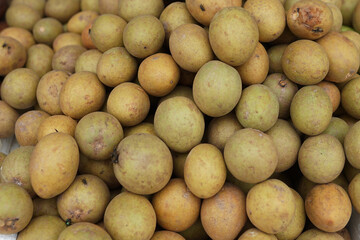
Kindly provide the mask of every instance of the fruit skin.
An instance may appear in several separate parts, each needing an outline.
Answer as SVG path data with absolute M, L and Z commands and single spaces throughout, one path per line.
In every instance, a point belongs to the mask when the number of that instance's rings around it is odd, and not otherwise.
M 349 126 L 343 119 L 336 117 L 332 117 L 331 121 L 328 127 L 328 128 L 322 133 L 331 135 L 337 138 L 341 143 L 342 144 L 344 144 L 344 139 L 350 127 Z
M 34 25 L 37 21 L 41 19 L 42 15 L 37 11 L 29 6 L 24 4 L 15 4 L 8 8 L 6 12 L 5 17 L 7 24 L 11 27 L 19 27 L 24 28 L 27 30 L 31 31 Z
M 108 233 L 102 228 L 96 225 L 96 224 L 86 222 L 82 222 L 80 223 L 76 223 L 64 229 L 60 234 L 58 240 L 88 240 L 92 239 L 101 240 L 110 240 L 112 239 Z
M 256 228 L 251 228 L 247 230 L 237 239 L 240 240 L 277 240 L 276 236 L 274 235 L 265 233 L 261 231 Z
M 216 56 L 222 61 L 233 66 L 238 66 L 245 63 L 251 56 L 255 50 L 257 43 L 259 40 L 259 31 L 255 20 L 246 10 L 240 7 L 231 7 L 220 10 L 212 19 L 209 28 L 209 40 L 212 48 Z
M 115 240 L 127 239 L 140 240 L 150 240 L 155 231 L 156 223 L 156 215 L 153 207 L 149 201 L 145 197 L 128 192 L 121 193 L 111 200 L 105 211 L 104 220 L 105 227 L 111 236 Z
M 319 134 L 325 130 L 329 124 L 331 120 L 332 114 L 332 105 L 330 99 L 326 93 L 321 87 L 314 85 L 310 85 L 302 88 L 296 93 L 291 103 L 290 109 L 290 113 L 292 121 L 295 127 L 301 132 L 311 136 Z
M 279 180 L 275 179 L 269 179 L 252 187 L 248 193 L 246 199 L 246 211 L 251 222 L 259 229 L 269 234 L 276 234 L 284 231 L 291 222 L 295 214 L 295 210 L 296 206 L 295 202 L 295 198 L 290 188 L 286 184 Z
M 121 185 L 131 192 L 138 194 L 152 194 L 161 190 L 169 182 L 173 168 L 173 164 L 171 152 L 164 142 L 159 138 L 151 134 L 140 133 L 138 134 L 130 135 L 121 141 L 117 148 L 116 152 L 118 157 L 116 162 L 114 164 L 114 170 L 116 178 L 118 179 Z
M 27 30 L 23 28 L 15 27 L 9 27 L 1 31 L 0 29 L 0 36 L 4 36 L 11 37 L 15 39 L 21 43 L 25 48 L 26 50 L 36 43 L 33 36 L 30 31 Z
M 155 232 L 151 239 L 152 240 L 165 240 L 169 239 L 176 240 L 184 240 L 186 239 L 179 234 L 175 232 L 163 230 L 161 231 L 159 231 Z
M 324 232 L 318 229 L 314 228 L 311 229 L 306 231 L 301 234 L 297 239 L 298 240 L 310 240 L 308 239 L 317 240 L 343 240 L 343 239 L 339 234 L 333 233 Z
M 63 47 L 71 45 L 75 45 L 82 46 L 81 37 L 79 34 L 71 32 L 66 32 L 58 35 L 54 40 L 52 46 L 52 47 L 55 53 L 56 52 Z
M 69 20 L 67 25 L 69 30 L 67 31 L 76 33 L 81 34 L 83 30 L 87 25 L 91 23 L 99 16 L 97 12 L 93 11 L 86 10 L 84 11 L 78 12 L 78 13 L 72 16 Z
M 170 149 L 180 153 L 188 152 L 192 148 L 201 142 L 204 133 L 205 123 L 203 115 L 192 100 L 185 97 L 178 96 L 178 97 L 169 98 L 161 103 L 156 110 L 154 118 L 154 127 L 157 135 L 167 144 Z
M 333 112 L 335 112 L 339 106 L 340 104 L 341 94 L 340 96 L 340 91 L 337 86 L 333 83 L 325 81 L 321 81 L 321 82 L 317 84 L 319 86 L 323 88 L 328 95 L 331 101 L 333 108 Z
M 52 62 L 52 68 L 55 70 L 61 70 L 73 73 L 75 72 L 75 67 L 76 61 L 79 56 L 87 50 L 83 47 L 78 45 L 68 45 L 70 46 L 65 46 L 61 48 L 53 55 Z
M 347 134 L 345 135 L 344 144 L 344 148 L 347 160 L 352 166 L 358 169 L 360 169 L 360 152 L 359 154 L 360 148 L 359 144 L 360 142 L 360 122 L 356 122 L 349 130 Z
M 28 49 L 27 55 L 28 55 L 26 64 L 26 68 L 28 68 L 32 69 L 41 77 L 47 73 L 52 70 L 52 60 L 54 53 L 54 51 L 48 46 L 44 44 L 35 44 Z
M 150 15 L 154 16 L 158 19 L 164 8 L 164 4 L 162 0 L 148 0 L 144 2 L 145 1 L 139 0 L 121 0 L 123 1 L 119 1 L 119 8 L 118 15 L 123 18 L 128 22 L 135 18 L 136 17 L 142 15 Z
M 53 42 L 57 36 L 63 32 L 63 27 L 61 23 L 57 20 L 53 18 L 43 18 L 35 23 L 32 30 L 36 42 L 41 43 L 48 44 L 46 45 L 52 46 Z
M 347 224 L 350 219 L 352 211 L 352 207 L 350 199 L 347 193 L 343 188 L 336 184 L 332 183 L 318 185 L 311 189 L 307 195 L 305 201 L 305 207 L 306 213 L 311 222 L 319 229 L 323 231 L 330 232 L 336 232 L 344 228 Z
M 271 137 L 261 131 L 249 128 L 245 128 L 235 132 L 227 141 L 224 150 L 224 158 L 228 169 L 234 177 L 241 181 L 249 183 L 257 183 L 265 180 L 273 174 L 278 163 L 278 155 L 276 147 Z
M 57 239 L 61 232 L 66 228 L 66 224 L 65 223 L 62 219 L 57 216 L 50 216 L 44 215 L 46 216 L 40 216 L 32 219 L 30 223 L 24 230 L 20 232 L 17 238 L 17 240 L 28 240 L 37 239 L 50 240 Z
M 80 0 L 48 0 L 45 5 L 45 15 L 49 17 L 57 18 L 60 22 L 64 23 L 68 21 L 71 17 L 72 16 L 80 10 Z
M 245 202 L 245 195 L 240 189 L 233 185 L 229 183 L 225 183 L 223 187 L 217 194 L 210 198 L 203 200 L 201 210 L 200 218 L 206 232 L 212 239 L 232 240 L 237 236 L 247 220 Z
M 0 100 L 0 138 L 7 138 L 12 136 L 15 132 L 15 123 L 19 116 L 19 113 L 4 101 Z
M 33 204 L 30 196 L 25 189 L 15 184 L 11 183 L 0 183 L 0 221 L 1 225 L 0 230 L 0 234 L 12 234 L 17 233 L 24 229 L 29 223 L 32 217 L 33 213 Z
M 360 99 L 360 95 L 358 92 L 360 88 L 360 79 L 359 77 L 349 81 L 344 87 L 341 92 L 341 102 L 342 106 L 346 112 L 347 113 L 351 116 L 357 119 L 360 119 L 360 109 L 359 105 Z
M 43 137 L 37 144 L 34 149 L 31 156 L 29 168 L 31 183 L 35 191 L 39 197 L 47 199 L 58 195 L 65 191 L 71 184 L 75 178 L 78 169 L 79 161 L 79 152 L 77 144 L 74 138 L 69 135 L 64 133 L 56 132 Z
M 0 47 L 1 45 L 0 52 L 0 76 L 4 76 L 6 75 L 13 70 L 17 68 L 23 67 L 25 63 L 27 58 L 27 54 L 25 49 L 20 42 L 10 37 L 8 37 L 0 36 Z
M 360 206 L 359 201 L 360 195 L 359 188 L 360 184 L 359 183 L 360 178 L 360 174 L 356 174 L 356 175 L 351 181 L 348 187 L 348 190 L 349 196 L 351 200 L 353 206 L 359 214 L 360 210 Z

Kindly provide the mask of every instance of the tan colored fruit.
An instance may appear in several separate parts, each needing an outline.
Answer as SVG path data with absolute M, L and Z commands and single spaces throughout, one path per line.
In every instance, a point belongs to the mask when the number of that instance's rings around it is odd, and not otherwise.
M 75 72 L 75 66 L 77 58 L 84 52 L 87 50 L 83 47 L 78 45 L 68 45 L 70 46 L 65 46 L 61 48 L 53 55 L 52 62 L 52 68 L 55 70 L 61 70 L 73 73 Z
M 24 4 L 15 4 L 8 8 L 6 12 L 5 18 L 7 23 L 10 27 L 19 27 L 31 31 L 36 22 L 41 19 L 42 15 L 37 11 L 29 6 Z
M 37 43 L 43 43 L 52 46 L 53 42 L 56 38 L 57 36 L 63 32 L 63 28 L 62 24 L 56 19 L 54 18 L 42 18 L 42 19 L 36 22 L 32 30 L 34 38 L 35 39 Z
M 30 196 L 25 189 L 15 184 L 11 183 L 0 183 L 0 221 L 1 225 L 0 230 L 0 234 L 12 234 L 17 233 L 24 229 L 29 223 L 32 217 L 33 213 L 33 204 Z
M 96 223 L 100 221 L 103 217 L 106 207 L 110 200 L 110 192 L 108 188 L 104 182 L 98 177 L 93 175 L 87 174 L 82 175 L 78 175 L 70 186 L 62 194 L 58 196 L 57 203 L 57 208 L 59 213 L 61 217 L 64 221 L 68 221 L 69 218 L 72 223 L 81 222 L 87 222 Z
M 50 115 L 43 111 L 39 110 L 32 110 L 26 112 L 20 116 L 17 120 L 15 124 L 15 136 L 17 141 L 20 145 L 21 146 L 32 146 L 36 145 L 38 141 L 37 138 L 38 131 L 39 127 L 43 120 L 44 120 L 50 116 Z
M 247 230 L 237 239 L 240 240 L 277 240 L 276 236 L 272 234 L 268 234 L 261 231 L 255 228 L 251 228 Z
M 108 50 L 102 54 L 97 65 L 96 72 L 98 76 L 100 81 L 107 86 L 115 87 L 122 83 L 131 81 L 135 78 L 137 71 L 138 64 L 133 56 L 129 54 L 129 52 L 123 47 L 116 47 Z
M 119 120 L 122 126 L 133 126 L 138 124 L 143 121 L 146 117 L 149 111 L 150 107 L 150 102 L 149 97 L 143 89 L 138 84 L 126 82 L 121 84 L 116 87 L 111 91 L 107 101 L 107 111 L 114 116 Z
M 84 11 L 89 10 L 94 11 L 99 13 L 99 1 L 97 0 L 82 0 L 81 3 L 81 10 Z
M 293 4 L 287 12 L 287 24 L 292 33 L 298 37 L 312 40 L 320 38 L 324 36 L 330 31 L 333 24 L 333 18 L 331 9 L 327 5 L 327 4 L 319 0 L 301 0 Z
M 65 191 L 71 184 L 75 178 L 78 169 L 79 161 L 79 151 L 75 139 L 69 135 L 64 133 L 52 133 L 42 138 L 35 147 L 31 157 L 29 167 L 31 183 L 35 191 L 39 197 L 47 199 L 58 195 Z
M 278 151 L 278 163 L 275 172 L 282 172 L 287 170 L 293 166 L 296 162 L 298 157 L 298 152 L 300 148 L 301 143 L 300 136 L 289 122 L 281 119 L 278 119 L 274 126 L 265 133 L 273 138 L 273 141 Z M 287 151 L 283 151 L 284 148 Z
M 1 31 L 0 36 L 3 36 L 10 37 L 16 40 L 22 44 L 25 48 L 25 50 L 28 50 L 31 46 L 35 44 L 35 41 L 33 36 L 30 31 L 27 30 L 23 28 L 17 27 L 9 27 Z
M 23 67 L 26 61 L 27 57 L 26 49 L 24 47 L 21 43 L 14 39 L 10 37 L 8 37 L 0 36 L 0 47 L 1 45 L 0 52 L 0 76 L 4 76 L 6 75 L 13 70 L 17 68 Z
M 279 102 L 277 97 L 270 88 L 264 85 L 260 84 L 254 84 L 245 88 L 242 92 L 241 98 L 236 107 L 235 110 L 236 115 L 241 125 L 246 128 L 252 128 L 257 129 L 261 131 L 266 131 L 270 129 L 276 122 L 278 118 L 279 114 Z
M 280 1 L 276 0 L 249 0 L 245 2 L 243 7 L 254 17 L 257 23 L 259 31 L 259 41 L 264 42 L 272 42 L 280 36 L 284 30 L 286 25 L 286 21 L 285 10 L 283 6 Z
M 280 73 L 276 73 L 268 75 L 263 84 L 263 85 L 267 86 L 274 92 L 278 99 L 279 105 L 279 118 L 286 119 L 288 119 L 290 115 L 290 107 L 292 100 L 294 96 L 298 90 L 298 86 L 287 78 L 284 74 Z
M 138 194 L 152 194 L 163 189 L 170 179 L 173 168 L 173 163 L 171 153 L 165 143 L 155 136 L 150 134 L 138 133 L 140 134 L 131 135 L 122 140 L 118 146 L 116 151 L 118 157 L 114 163 L 114 170 L 116 178 L 118 179 L 121 185 L 131 192 Z
M 343 24 L 343 19 L 342 14 L 340 8 L 335 5 L 336 4 L 331 3 L 327 3 L 328 6 L 332 12 L 333 18 L 333 24 L 331 30 L 332 31 L 341 32 L 341 28 Z M 341 4 L 342 1 L 343 0 L 339 0 Z
M 155 232 L 151 239 L 152 240 L 166 240 L 170 239 L 175 240 L 184 240 L 186 239 L 179 234 L 175 232 L 163 230 L 161 231 L 159 231 Z
M 338 139 L 330 135 L 325 134 L 321 134 L 316 136 L 307 138 L 302 144 L 299 151 L 298 159 L 298 163 L 301 171 L 305 177 L 312 181 L 316 183 L 328 183 L 332 181 L 338 177 L 342 171 L 344 167 L 345 161 L 345 154 L 342 145 Z
M 36 10 L 43 15 L 45 5 L 46 1 L 44 0 L 12 0 L 10 4 L 11 5 L 19 4 L 23 4 L 27 5 Z
M 63 47 L 67 46 L 74 45 L 82 46 L 81 37 L 79 34 L 71 32 L 60 33 L 54 40 L 53 43 L 53 48 L 54 52 L 56 52 Z
M 163 53 L 158 53 L 148 57 L 142 61 L 139 67 L 138 72 L 138 79 L 140 84 L 148 94 L 153 96 L 160 97 L 164 96 L 170 93 L 176 86 L 180 78 L 180 70 L 176 63 L 171 55 Z
M 26 64 L 26 68 L 32 69 L 41 77 L 47 73 L 48 72 L 52 70 L 52 60 L 54 53 L 54 51 L 48 46 L 44 44 L 35 44 L 28 49 L 27 55 L 28 55 Z
M 187 187 L 184 180 L 179 178 L 173 178 L 163 189 L 155 194 L 152 199 L 152 204 L 154 208 L 156 213 L 156 217 L 158 224 L 162 227 L 167 230 L 178 232 L 185 230 L 195 223 L 199 216 L 200 210 L 200 199 L 193 195 Z
M 159 51 L 163 44 L 165 37 L 165 31 L 161 21 L 157 18 L 151 15 L 141 15 L 134 18 L 128 22 L 124 29 L 123 36 L 123 42 L 126 49 L 129 53 L 135 57 L 140 58 L 145 58 Z
M 332 105 L 330 99 L 325 91 L 321 87 L 314 85 L 310 85 L 302 88 L 296 93 L 291 103 L 290 109 L 290 113 L 292 121 L 295 127 L 301 132 L 311 136 L 320 134 L 326 129 L 329 124 L 331 120 L 332 114 Z M 315 117 L 313 113 L 317 113 Z
M 96 176 L 102 179 L 107 185 L 110 189 L 115 189 L 120 187 L 120 184 L 115 175 L 112 160 L 108 159 L 104 161 L 98 161 L 91 159 L 88 158 L 82 154 L 80 154 L 79 171 L 79 173 L 84 174 L 91 174 Z
M 33 217 L 36 217 L 46 215 L 55 216 L 59 216 L 59 214 L 57 210 L 57 199 L 56 197 L 48 199 L 43 199 L 38 197 L 34 199 L 33 200 L 34 210 Z
M 143 15 L 152 15 L 158 19 L 160 15 L 164 8 L 164 4 L 162 0 L 148 0 L 144 2 L 145 1 L 139 0 L 123 0 L 119 2 L 119 8 L 118 15 L 123 18 L 128 22 L 135 18 L 136 17 Z
M 169 46 L 171 54 L 175 61 L 181 68 L 190 72 L 196 72 L 206 63 L 214 59 L 214 55 L 211 48 L 209 40 L 208 33 L 202 28 L 196 24 L 192 24 L 188 23 L 180 26 L 173 30 L 170 36 L 169 41 Z M 186 34 L 187 38 L 183 39 L 184 34 Z
M 333 183 L 325 184 L 318 185 L 311 189 L 307 195 L 305 201 L 305 207 L 306 213 L 311 222 L 319 229 L 323 231 L 330 232 L 335 232 L 340 230 L 344 228 L 347 224 L 350 219 L 352 208 L 351 202 L 349 197 L 347 193 L 343 188 L 338 185 Z
M 104 14 L 96 18 L 92 25 L 90 35 L 93 44 L 97 47 L 99 51 L 104 52 L 114 47 L 120 47 L 124 46 L 123 43 L 123 33 L 124 29 L 127 24 L 125 20 L 117 15 L 109 14 Z M 115 31 L 118 34 L 114 34 Z
M 230 113 L 224 116 L 216 118 L 213 118 L 210 122 L 207 129 L 207 142 L 214 145 L 215 146 L 220 150 L 222 151 L 227 141 L 236 131 L 241 129 L 243 128 L 240 124 L 236 116 L 233 112 Z
M 178 97 L 169 98 L 161 103 L 156 110 L 154 120 L 154 126 L 156 133 L 167 145 L 172 150 L 181 153 L 187 152 L 196 145 L 199 144 L 204 134 L 205 124 L 203 115 L 192 100 L 185 97 L 178 96 Z
M 234 67 L 217 60 L 213 60 L 203 65 L 196 74 L 193 84 L 193 96 L 196 104 L 202 112 L 209 116 L 216 117 L 224 116 L 233 110 L 239 101 L 242 91 L 242 84 L 240 76 Z
M 245 205 L 245 195 L 240 189 L 233 185 L 228 183 L 225 183 L 224 187 L 214 196 L 210 198 L 203 200 L 201 208 L 201 221 L 207 234 L 213 239 L 231 240 L 235 238 L 243 227 L 247 219 Z
M 214 146 L 210 144 L 199 144 L 192 149 L 187 156 L 184 167 L 184 179 L 187 186 L 194 195 L 200 198 L 209 198 L 213 196 L 220 191 L 224 184 L 226 179 L 226 166 L 224 161 L 223 156 L 219 149 Z
M 209 0 L 202 1 L 198 0 L 186 0 L 186 6 L 189 11 L 194 18 L 200 23 L 205 26 L 209 26 L 210 23 L 215 14 L 219 11 L 224 8 L 231 7 L 241 7 L 242 3 L 242 0 L 223 0 L 219 1 Z
M 349 126 L 343 119 L 336 117 L 332 117 L 331 121 L 328 127 L 328 128 L 322 133 L 331 135 L 335 137 L 343 144 L 344 144 L 344 139 L 350 127 Z
M 219 11 L 212 19 L 209 29 L 209 38 L 212 49 L 217 57 L 222 61 L 233 66 L 238 66 L 245 63 L 252 55 L 259 40 L 259 31 L 255 20 L 248 11 L 240 7 L 232 7 L 228 8 L 225 8 Z
M 360 100 L 360 94 L 358 94 L 358 90 L 360 87 L 360 78 L 356 78 L 351 80 L 344 86 L 344 87 L 341 91 L 341 102 L 342 106 L 346 112 L 348 114 L 356 119 L 360 119 L 360 109 L 358 105 L 358 104 Z
M 348 162 L 354 167 L 360 169 L 359 146 L 360 130 L 360 122 L 357 122 L 351 127 L 345 137 L 344 142 L 344 148 Z
M 286 184 L 279 180 L 275 179 L 270 179 L 256 185 L 250 189 L 246 199 L 246 211 L 251 222 L 259 229 L 269 234 L 276 234 L 284 231 L 290 224 L 295 214 L 296 207 L 295 198 L 290 188 Z
M 349 185 L 348 191 L 349 195 L 350 198 L 353 206 L 356 210 L 358 212 L 360 212 L 360 206 L 359 202 L 360 196 L 360 174 L 356 174 L 356 175 L 351 181 Z
M 87 11 L 83 11 L 79 12 L 71 17 L 68 22 L 67 25 L 69 33 L 70 32 L 81 34 L 83 30 L 87 25 L 91 23 L 98 17 L 98 13 L 94 11 L 86 10 Z
M 113 14 L 117 15 L 118 13 L 119 5 L 119 1 L 117 0 L 98 0 L 99 8 L 99 13 L 103 15 L 104 14 Z
M 359 52 L 355 44 L 350 40 L 348 38 L 337 32 L 332 32 L 317 41 L 321 45 L 323 46 L 328 56 L 330 65 L 329 66 L 329 71 L 325 79 L 325 80 L 338 83 L 344 82 L 350 79 L 357 71 L 359 67 Z M 339 56 L 339 49 L 343 52 Z
M 288 45 L 289 44 L 279 44 L 271 47 L 267 50 L 267 54 L 269 58 L 269 72 L 272 73 L 283 73 L 283 71 L 281 61 L 282 56 L 284 52 Z
M 51 133 L 58 132 L 62 132 L 70 135 L 74 137 L 76 125 L 77 125 L 77 122 L 71 118 L 67 116 L 63 115 L 52 115 L 42 121 L 38 129 L 37 138 L 38 141 L 45 136 Z
M 313 228 L 302 233 L 297 239 L 298 240 L 337 240 L 343 240 L 343 238 L 339 235 L 335 233 L 332 233 L 324 232 L 318 229 L 314 228 Z
M 24 188 L 28 192 L 31 197 L 35 196 L 35 193 L 31 185 L 30 180 L 29 167 L 30 157 L 33 151 L 34 147 L 32 146 L 23 146 L 18 148 L 17 148 L 10 152 L 6 157 L 3 162 L 1 166 L 1 176 L 2 182 L 7 183 L 13 183 L 18 185 Z
M 68 21 L 71 17 L 72 16 L 80 10 L 80 0 L 49 0 L 46 2 L 45 9 L 45 15 L 58 19 L 60 22 L 64 23 Z
M 170 4 L 161 12 L 159 19 L 163 24 L 165 32 L 165 37 L 167 41 L 168 41 L 171 34 L 174 29 L 181 25 L 190 23 L 191 24 L 195 24 L 196 22 L 188 10 L 185 3 L 183 2 L 174 2 Z
M 102 106 L 105 101 L 105 88 L 94 73 L 88 72 L 80 72 L 74 74 L 70 76 L 64 84 L 61 90 L 60 95 L 60 107 L 62 111 L 65 115 L 69 116 L 75 119 L 79 119 L 91 112 L 99 110 Z
M 156 224 L 157 218 L 153 207 L 149 201 L 145 197 L 128 192 L 121 193 L 111 200 L 105 211 L 104 220 L 105 227 L 110 234 L 114 240 L 129 239 L 150 239 L 155 231 Z
M 275 143 L 270 136 L 258 130 L 247 128 L 239 130 L 230 137 L 226 143 L 224 150 L 224 158 L 228 169 L 234 177 L 241 181 L 249 183 L 255 183 L 263 181 L 270 177 L 274 172 L 278 163 L 278 155 Z
M 134 126 L 130 127 L 124 129 L 124 137 L 126 137 L 134 134 L 141 133 L 148 133 L 156 136 L 155 130 L 154 128 L 154 124 L 152 123 L 143 122 L 139 124 Z
M 352 21 L 353 13 L 355 9 L 358 2 L 357 0 L 345 0 L 342 5 L 340 10 L 341 10 L 343 17 L 343 25 L 351 26 L 352 25 Z
M 319 44 L 313 41 L 309 40 L 298 40 L 288 45 L 283 54 L 281 59 L 282 65 L 282 69 L 287 77 L 294 82 L 301 85 L 309 85 L 316 84 L 323 80 L 327 74 L 329 70 L 329 60 L 326 53 L 325 49 Z
M 80 222 L 82 223 L 77 223 L 66 228 L 60 234 L 58 240 L 88 240 L 92 238 L 96 239 L 97 240 L 110 240 L 112 239 L 108 233 L 102 228 L 92 223 L 84 222 Z
M 92 49 L 83 53 L 77 58 L 75 66 L 75 72 L 87 71 L 92 72 L 96 74 L 97 72 L 97 66 L 100 59 L 102 55 L 102 53 L 96 49 Z
M 333 112 L 335 112 L 336 111 L 340 104 L 340 100 L 341 96 L 340 95 L 340 91 L 337 86 L 333 83 L 325 81 L 321 81 L 321 82 L 317 84 L 319 86 L 323 88 L 328 95 L 331 101 L 333 108 Z
M 31 220 L 30 224 L 22 231 L 19 234 L 17 238 L 19 240 L 30 240 L 37 239 L 50 240 L 57 239 L 60 234 L 66 227 L 66 226 L 65 222 L 61 220 L 62 219 L 56 216 L 41 216 L 35 218 Z
M 266 50 L 261 43 L 258 43 L 253 54 L 248 61 L 244 63 L 244 64 L 237 67 L 236 68 L 240 75 L 242 82 L 244 85 L 248 85 L 260 83 L 264 82 L 265 79 L 269 71 L 269 58 L 267 53 Z
M 0 138 L 7 138 L 13 136 L 15 132 L 15 123 L 19 116 L 19 113 L 5 102 L 1 100 L 0 103 Z

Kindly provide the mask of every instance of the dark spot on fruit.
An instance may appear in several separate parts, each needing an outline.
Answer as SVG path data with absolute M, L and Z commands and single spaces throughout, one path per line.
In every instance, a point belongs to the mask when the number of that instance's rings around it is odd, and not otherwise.
M 91 32 L 91 28 L 89 28 L 88 33 L 89 35 Z
M 82 183 L 85 185 L 87 185 L 87 182 L 85 178 L 83 180 L 82 178 Z
M 8 218 L 4 220 L 0 220 L 0 228 L 5 229 L 5 230 L 12 229 L 12 230 L 16 229 L 16 225 L 15 227 L 16 222 L 20 219 L 18 218 Z
M 57 129 L 53 129 L 57 132 L 59 131 Z
M 118 153 L 116 147 L 114 147 L 111 157 L 111 161 L 115 164 L 119 162 L 118 159 Z
M 65 222 L 66 226 L 70 226 L 72 224 L 71 219 L 66 219 Z
M 205 9 L 203 5 L 201 3 L 200 5 L 200 9 L 203 11 L 205 11 Z
M 278 83 L 280 87 L 285 87 L 287 84 L 285 80 L 280 80 L 279 83 Z
M 7 46 L 7 43 L 5 43 L 1 46 L 4 48 L 8 47 Z
M 323 29 L 319 27 L 315 27 L 317 28 L 312 29 L 312 32 L 316 33 L 321 32 L 323 32 Z
M 145 47 L 144 45 L 144 49 L 147 49 L 146 45 Z

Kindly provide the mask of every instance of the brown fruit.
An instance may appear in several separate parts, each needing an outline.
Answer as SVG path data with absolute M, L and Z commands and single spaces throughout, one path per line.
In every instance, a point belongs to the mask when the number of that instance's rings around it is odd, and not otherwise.
M 84 52 L 87 50 L 83 47 L 78 45 L 68 45 L 70 46 L 65 46 L 61 48 L 53 55 L 52 62 L 52 68 L 55 70 L 61 70 L 73 73 L 75 72 L 75 66 L 77 58 Z
M 161 230 L 163 231 L 158 231 L 154 233 L 154 234 L 151 238 L 151 240 L 169 240 L 167 239 L 176 240 L 184 240 L 186 239 L 179 234 L 171 231 Z
M 37 138 L 38 141 L 45 136 L 51 133 L 58 132 L 62 132 L 71 135 L 73 138 L 75 134 L 75 130 L 77 123 L 76 121 L 69 117 L 64 115 L 52 115 L 42 121 L 38 129 Z
M 88 49 L 96 49 L 96 47 L 93 42 L 90 35 L 91 29 L 92 27 L 92 23 L 90 23 L 84 28 L 81 34 L 81 41 L 82 45 Z
M 23 28 L 17 27 L 9 27 L 1 31 L 0 29 L 0 36 L 3 36 L 10 37 L 16 40 L 22 44 L 25 48 L 25 50 L 29 49 L 31 46 L 35 44 L 35 41 L 33 36 L 30 31 L 27 30 Z
M 27 57 L 26 49 L 24 47 L 21 43 L 14 39 L 10 37 L 8 37 L 0 36 L 0 76 L 4 76 L 6 75 L 13 70 L 17 68 L 23 67 L 26 61 Z
M 92 23 L 98 16 L 98 13 L 94 11 L 89 10 L 85 10 L 85 11 L 78 12 L 78 13 L 72 16 L 69 20 L 67 24 L 68 30 L 70 32 L 81 34 L 84 29 L 87 25 Z
M 15 132 L 15 123 L 19 116 L 19 113 L 5 102 L 1 100 L 0 103 L 0 138 L 7 138 L 12 136 Z
M 164 4 L 162 0 L 149 0 L 145 1 L 139 0 L 123 0 L 119 2 L 119 8 L 118 15 L 123 18 L 128 22 L 137 17 L 143 15 L 151 15 L 157 17 L 155 18 L 159 18 L 159 17 L 164 8 Z
M 340 91 L 337 86 L 333 83 L 325 81 L 321 81 L 321 82 L 317 84 L 319 86 L 325 90 L 325 91 L 328 95 L 331 101 L 333 108 L 333 112 L 335 112 L 339 106 L 340 104 L 340 100 L 341 96 L 340 95 Z
M 77 223 L 70 226 L 64 229 L 60 234 L 58 240 L 89 240 L 92 238 L 98 240 L 110 240 L 112 239 L 108 233 L 102 228 L 92 223 L 84 222 L 80 222 L 82 223 Z
M 49 17 L 57 18 L 60 22 L 64 23 L 68 21 L 71 17 L 72 16 L 80 10 L 80 0 L 49 0 L 46 2 L 45 9 L 45 15 Z

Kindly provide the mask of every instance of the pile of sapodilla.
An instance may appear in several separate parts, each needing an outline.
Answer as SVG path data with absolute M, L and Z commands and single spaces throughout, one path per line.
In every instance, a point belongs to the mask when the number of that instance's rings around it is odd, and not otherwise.
M 360 60 L 360 0 L 187 0 L 183 2 L 148 0 L 11 0 L 1 2 L 0 62 L 1 90 L 0 113 L 0 138 L 8 138 L 15 134 L 20 147 L 7 154 L 0 154 L 0 234 L 19 233 L 18 240 L 110 240 L 212 239 L 217 240 L 294 240 L 351 239 L 347 227 L 353 209 L 360 211 L 360 80 L 358 73 Z

